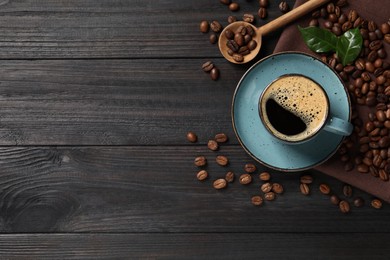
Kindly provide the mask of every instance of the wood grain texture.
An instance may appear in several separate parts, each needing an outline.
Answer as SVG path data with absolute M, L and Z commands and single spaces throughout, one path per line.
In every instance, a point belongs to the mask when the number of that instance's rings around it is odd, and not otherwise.
M 69 1 L 49 0 L 35 1 L 31 0 L 21 1 L 10 0 L 0 2 L 0 49 L 0 58 L 7 59 L 14 59 L 93 58 L 122 58 L 171 57 L 221 57 L 216 45 L 211 45 L 208 41 L 208 35 L 202 35 L 199 30 L 199 24 L 201 20 L 218 20 L 225 26 L 227 22 L 227 17 L 232 14 L 227 7 L 217 1 L 200 0 L 196 1 L 182 1 L 178 2 L 166 0 L 156 2 L 151 0 L 142 1 L 110 0 L 96 1 L 92 0 L 80 1 L 73 0 Z M 240 20 L 244 13 L 251 13 L 256 14 L 259 6 L 257 1 L 241 2 L 241 10 L 235 14 Z M 264 24 L 268 20 L 281 15 L 276 3 L 272 3 L 273 8 L 269 8 L 269 18 L 265 21 L 258 19 L 258 25 Z M 265 53 L 271 53 L 277 37 L 269 36 L 263 45 Z
M 238 68 L 221 60 L 214 61 L 221 71 L 221 79 L 215 82 L 200 69 L 205 60 L 191 59 L 152 60 L 142 59 L 138 60 L 59 60 L 31 61 L 0 61 L 0 145 L 153 145 L 184 144 L 185 136 L 188 130 L 195 131 L 204 143 L 218 131 L 224 131 L 233 137 L 230 110 L 230 105 L 235 87 L 248 65 Z
M 273 173 L 272 181 L 281 183 L 285 188 L 285 192 L 272 202 L 267 202 L 261 207 L 254 207 L 250 202 L 250 197 L 261 193 L 259 188 L 261 184 L 257 174 L 253 174 L 254 180 L 252 184 L 244 186 L 235 181 L 225 190 L 219 191 L 212 189 L 212 180 L 223 177 L 228 170 L 235 172 L 237 177 L 242 173 L 244 164 L 252 161 L 239 146 L 224 145 L 218 153 L 209 151 L 206 146 L 161 146 L 120 147 L 12 147 L 0 149 L 0 232 L 179 232 L 389 232 L 388 218 L 390 208 L 387 204 L 380 210 L 376 210 L 367 205 L 372 197 L 357 190 L 353 196 L 363 196 L 366 200 L 366 206 L 362 208 L 352 208 L 351 214 L 345 215 L 339 212 L 338 208 L 330 203 L 329 196 L 320 194 L 318 187 L 321 182 L 330 184 L 334 193 L 341 195 L 342 183 L 321 174 L 316 174 L 311 196 L 303 196 L 299 191 L 299 174 Z M 210 178 L 204 182 L 199 182 L 195 176 L 198 169 L 192 163 L 197 155 L 205 155 L 208 159 Z M 216 154 L 223 154 L 230 158 L 230 165 L 226 167 L 217 166 L 215 159 Z M 259 172 L 265 169 L 259 166 Z
M 360 233 L 350 234 L 341 233 L 337 234 L 327 234 L 317 233 L 313 234 L 265 233 L 246 233 L 242 234 L 230 233 L 217 234 L 201 233 L 190 234 L 186 233 L 170 234 L 140 234 L 40 234 L 0 235 L 0 257 L 8 259 L 136 259 L 266 259 L 355 259 L 389 259 L 390 251 L 387 245 L 388 236 L 384 234 L 364 234 Z

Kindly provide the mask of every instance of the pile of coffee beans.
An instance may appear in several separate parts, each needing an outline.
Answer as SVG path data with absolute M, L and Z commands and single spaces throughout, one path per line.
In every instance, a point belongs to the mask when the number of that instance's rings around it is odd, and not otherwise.
M 257 46 L 257 42 L 252 39 L 256 33 L 254 29 L 250 26 L 240 25 L 234 32 L 228 29 L 223 32 L 225 32 L 225 36 L 227 40 L 226 45 L 228 49 L 227 53 L 237 62 L 243 62 L 244 56 L 250 54 L 252 50 L 254 50 Z M 253 19 L 251 20 L 253 23 Z
M 344 170 L 349 171 L 355 170 L 363 174 L 369 174 L 384 181 L 388 181 L 390 172 L 390 104 L 389 100 L 390 94 L 390 63 L 386 61 L 387 55 L 384 45 L 390 43 L 390 20 L 379 25 L 370 20 L 366 20 L 358 14 L 357 10 L 351 10 L 347 13 L 343 13 L 342 8 L 348 2 L 344 0 L 339 0 L 313 12 L 312 19 L 309 24 L 326 28 L 338 36 L 352 28 L 359 28 L 364 41 L 360 56 L 351 64 L 343 66 L 336 55 L 323 55 L 321 59 L 336 70 L 348 88 L 353 107 L 352 122 L 354 126 L 354 132 L 350 137 L 346 138 L 339 150 L 340 160 L 344 162 Z M 370 108 L 370 112 L 365 116 L 357 113 L 359 106 L 366 106 Z

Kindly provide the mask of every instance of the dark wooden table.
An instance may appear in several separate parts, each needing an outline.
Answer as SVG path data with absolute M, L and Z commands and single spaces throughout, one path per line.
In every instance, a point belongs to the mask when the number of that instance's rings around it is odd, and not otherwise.
M 311 172 L 315 180 L 310 197 L 299 193 L 299 177 L 302 173 L 287 174 L 271 171 L 273 181 L 284 185 L 285 193 L 259 207 L 252 206 L 250 197 L 260 193 L 258 176 L 251 185 L 243 186 L 236 181 L 220 192 L 212 188 L 212 180 L 223 175 L 229 169 L 239 174 L 244 164 L 253 161 L 239 145 L 231 126 L 230 105 L 237 82 L 250 65 L 235 66 L 222 59 L 216 46 L 208 43 L 208 34 L 199 33 L 199 21 L 219 20 L 224 26 L 231 12 L 217 0 L 178 1 L 92 0 L 2 0 L 0 4 L 0 218 L 0 259 L 71 258 L 150 258 L 182 259 L 187 258 L 233 259 L 389 259 L 390 209 L 388 204 L 378 211 L 367 205 L 372 196 L 356 189 L 353 196 L 362 196 L 367 202 L 363 208 L 352 208 L 351 214 L 344 215 L 317 190 L 320 183 L 329 183 L 336 194 L 341 194 L 342 183 L 317 172 Z M 193 160 L 198 155 L 205 155 L 209 160 L 210 179 L 204 182 L 197 181 Z M 218 132 L 226 132 L 230 139 L 218 152 L 210 152 L 205 145 Z M 201 69 L 201 65 L 210 58 L 220 68 L 221 78 L 214 82 Z M 258 59 L 272 53 L 280 34 L 280 30 L 265 37 L 263 47 Z M 257 13 L 258 1 L 239 1 L 242 10 L 234 14 L 240 17 L 245 13 Z M 258 26 L 279 16 L 278 1 L 270 1 L 269 19 L 257 21 Z M 221 168 L 213 162 L 216 154 L 227 155 L 231 160 L 229 168 Z M 186 133 L 191 130 L 199 135 L 199 143 L 193 144 L 186 141 Z M 258 164 L 259 171 L 268 170 Z

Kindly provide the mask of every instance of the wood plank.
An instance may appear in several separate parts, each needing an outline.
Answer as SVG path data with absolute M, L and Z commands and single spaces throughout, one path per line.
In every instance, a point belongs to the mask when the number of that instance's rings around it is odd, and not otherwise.
M 262 207 L 254 207 L 250 201 L 251 196 L 261 194 L 259 188 L 261 184 L 256 173 L 252 185 L 244 186 L 235 181 L 225 190 L 218 191 L 212 188 L 212 180 L 223 177 L 228 170 L 241 174 L 244 163 L 252 161 L 239 146 L 225 145 L 217 154 L 224 154 L 230 158 L 230 165 L 226 168 L 217 166 L 214 160 L 216 153 L 209 151 L 205 146 L 160 146 L 113 147 L 0 147 L 0 231 L 9 233 L 16 232 L 390 232 L 388 221 L 390 210 L 388 203 L 379 211 L 367 205 L 362 208 L 352 208 L 351 214 L 343 215 L 337 207 L 331 204 L 328 196 L 320 194 L 318 187 L 320 183 L 329 183 L 336 194 L 341 195 L 342 183 L 318 173 L 314 174 L 315 182 L 312 186 L 312 196 L 303 196 L 299 190 L 299 174 L 273 173 L 273 182 L 284 184 L 285 192 L 272 202 L 265 202 Z M 198 170 L 192 163 L 197 155 L 204 155 L 208 158 L 210 179 L 202 183 L 197 180 L 195 176 Z M 362 196 L 368 205 L 371 196 L 356 190 L 354 196 Z M 265 170 L 259 166 L 259 171 Z
M 0 145 L 83 145 L 184 144 L 186 131 L 192 130 L 198 133 L 201 140 L 206 141 L 218 131 L 225 131 L 232 137 L 231 142 L 235 142 L 230 115 L 230 105 L 236 84 L 249 66 L 236 67 L 220 59 L 214 61 L 221 71 L 221 79 L 215 82 L 200 69 L 205 59 L 163 59 L 149 60 L 141 59 L 139 60 L 70 60 L 0 61 Z
M 14 235 L 10 234 L 0 235 L 0 258 L 5 259 L 65 259 L 183 259 L 308 259 L 388 259 L 390 255 L 390 250 L 387 244 L 389 233 L 374 234 L 357 233 L 353 234 L 340 233 L 336 234 L 323 233 L 307 234 L 272 233 L 272 234 L 256 233 L 238 234 L 234 233 L 214 234 L 205 233 L 149 234 L 139 233 L 141 234 L 22 234 Z
M 199 24 L 201 20 L 219 20 L 225 27 L 229 15 L 234 14 L 241 18 L 243 14 L 248 12 L 256 14 L 259 7 L 258 2 L 254 1 L 241 2 L 241 11 L 233 13 L 218 1 L 201 0 L 197 1 L 154 1 L 118 0 L 114 1 L 106 0 L 96 1 L 92 0 L 78 1 L 47 0 L 37 1 L 32 0 L 18 1 L 0 1 L 0 49 L 0 59 L 13 59 L 94 58 L 134 58 L 157 57 L 221 57 L 216 45 L 209 44 L 208 36 L 199 32 Z M 269 18 L 265 21 L 258 21 L 258 25 L 263 24 L 267 21 L 281 15 L 276 3 L 272 3 L 269 9 Z M 263 44 L 265 53 L 270 53 L 273 49 L 277 38 L 270 35 Z M 293 0 L 289 0 L 292 6 Z

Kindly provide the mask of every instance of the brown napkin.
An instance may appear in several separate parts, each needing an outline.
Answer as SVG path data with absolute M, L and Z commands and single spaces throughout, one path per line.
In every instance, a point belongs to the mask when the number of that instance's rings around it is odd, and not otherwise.
M 342 181 L 367 192 L 390 203 L 390 182 L 386 182 L 374 177 L 370 174 L 365 174 L 359 173 L 356 169 L 349 172 L 345 172 L 343 163 L 340 160 L 336 154 L 335 156 L 315 169 L 319 171 L 334 177 Z M 366 20 L 373 20 L 378 25 L 379 25 L 389 20 L 389 12 L 390 6 L 388 1 L 380 1 L 350 0 L 347 6 L 342 8 L 343 12 L 347 13 L 350 9 L 356 10 L 360 16 Z M 297 28 L 297 24 L 303 27 L 307 27 L 312 16 L 308 15 L 285 28 L 278 42 L 274 52 L 291 51 L 301 51 L 312 55 L 316 55 L 310 50 L 306 46 Z M 363 120 L 364 121 L 367 117 L 367 107 L 363 107 L 357 108 L 358 113 Z M 389 63 L 390 51 L 390 44 L 384 43 L 388 55 L 386 59 Z M 296 0 L 295 7 L 305 2 L 305 0 Z

